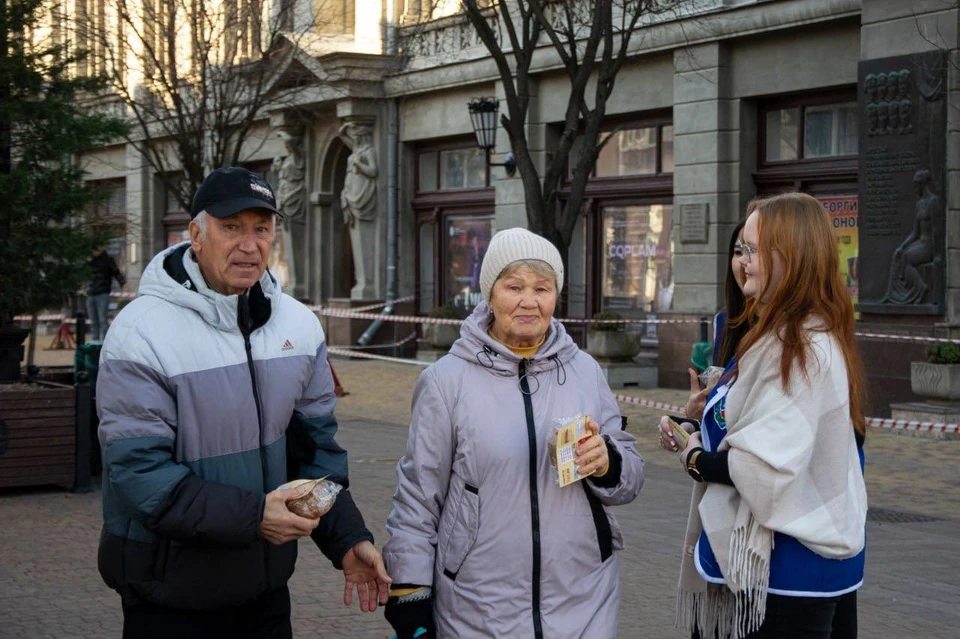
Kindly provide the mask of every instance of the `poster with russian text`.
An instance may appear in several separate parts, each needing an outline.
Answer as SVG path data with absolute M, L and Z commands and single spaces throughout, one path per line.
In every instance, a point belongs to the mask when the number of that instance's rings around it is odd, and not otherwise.
M 858 223 L 858 196 L 853 194 L 848 196 L 826 197 L 819 198 L 830 216 L 835 236 L 837 240 L 841 273 L 846 283 L 852 302 L 856 306 L 859 296 L 858 260 L 859 248 Z M 859 312 L 855 315 L 859 319 Z

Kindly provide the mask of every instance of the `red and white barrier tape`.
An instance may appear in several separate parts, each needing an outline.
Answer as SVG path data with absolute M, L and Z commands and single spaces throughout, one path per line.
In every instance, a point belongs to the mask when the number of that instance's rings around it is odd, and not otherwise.
M 460 325 L 464 322 L 459 319 L 435 318 L 426 316 L 386 315 L 367 311 L 386 306 L 385 302 L 353 309 L 334 309 L 322 305 L 308 306 L 310 310 L 324 316 L 348 319 L 380 320 L 394 322 L 421 324 Z M 954 338 L 867 332 L 855 332 L 854 335 L 863 339 L 925 344 L 960 344 L 960 338 Z M 636 324 L 669 324 L 700 323 L 699 319 L 688 318 L 682 319 L 654 319 L 598 320 L 583 318 L 562 318 L 558 321 L 569 324 L 621 324 L 625 325 Z M 38 321 L 60 321 L 75 322 L 74 318 L 49 314 L 38 316 Z M 110 294 L 115 297 L 133 298 L 136 294 L 128 293 Z M 30 315 L 19 315 L 13 318 L 17 321 L 30 321 Z M 394 301 L 395 304 L 414 300 L 412 295 Z
M 877 333 L 861 332 L 855 332 L 854 336 L 872 340 L 897 341 L 908 342 L 931 343 L 949 343 L 960 344 L 960 339 L 956 338 L 947 338 L 907 335 L 897 334 L 899 335 L 890 335 Z
M 458 325 L 462 324 L 462 320 L 401 315 L 387 315 L 353 311 L 342 309 L 332 309 L 326 308 L 317 312 L 318 314 L 330 317 L 334 317 L 352 319 L 358 319 L 381 320 L 394 322 L 411 323 L 419 324 L 424 323 Z
M 433 363 L 416 360 L 372 354 L 362 351 L 356 351 L 351 349 L 331 346 L 326 350 L 331 354 L 354 358 L 370 359 L 405 364 L 412 364 L 425 367 L 429 366 Z
M 884 428 L 894 430 L 908 430 L 925 432 L 960 433 L 960 424 L 953 424 L 877 418 L 866 418 L 867 425 L 876 428 Z M 431 366 L 432 362 L 428 362 L 410 359 L 384 356 L 353 350 L 347 348 L 329 347 L 328 352 L 337 355 L 415 365 L 423 367 Z M 623 395 L 615 394 L 614 396 L 617 401 L 650 409 L 661 410 L 669 413 L 682 414 L 683 407 L 664 402 Z
M 876 428 L 883 428 L 897 430 L 906 430 L 922 432 L 956 433 L 960 432 L 960 424 L 952 424 L 936 422 L 924 422 L 878 418 L 866 418 L 868 426 Z
M 417 337 L 417 332 L 413 331 L 400 341 L 384 344 L 376 344 L 360 346 L 360 345 L 343 346 L 342 348 L 359 351 L 372 350 L 381 350 L 395 348 L 402 346 L 416 339 Z M 328 345 L 328 351 L 330 347 L 336 347 Z
M 385 302 L 349 309 L 331 309 L 327 306 L 323 305 L 308 305 L 307 308 L 312 311 L 318 313 L 325 314 L 324 311 L 331 310 L 340 310 L 352 312 L 365 312 L 388 306 L 386 305 L 403 303 L 415 300 L 415 296 L 412 295 L 394 300 L 391 302 Z
M 682 414 L 684 409 L 682 407 L 665 402 L 644 399 L 630 396 L 615 394 L 614 396 L 619 402 L 636 405 L 645 408 L 660 410 L 676 414 Z

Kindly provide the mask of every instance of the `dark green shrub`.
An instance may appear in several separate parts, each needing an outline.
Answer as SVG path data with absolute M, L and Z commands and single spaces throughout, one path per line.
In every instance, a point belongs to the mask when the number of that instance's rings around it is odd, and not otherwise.
M 593 317 L 594 322 L 590 326 L 591 330 L 596 331 L 619 331 L 623 329 L 624 324 L 616 322 L 611 322 L 606 320 L 621 320 L 622 316 L 618 313 L 611 311 L 603 311 L 595 314 Z
M 946 343 L 941 344 L 935 344 L 928 347 L 927 355 L 929 363 L 940 364 L 960 364 L 960 344 Z

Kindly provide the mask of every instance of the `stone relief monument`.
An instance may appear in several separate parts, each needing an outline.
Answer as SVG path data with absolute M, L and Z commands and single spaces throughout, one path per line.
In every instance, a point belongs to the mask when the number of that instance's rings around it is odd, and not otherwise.
M 292 248 L 291 223 L 302 217 L 306 195 L 306 186 L 305 181 L 306 165 L 303 149 L 303 137 L 300 131 L 283 128 L 276 133 L 284 141 L 285 153 L 274 158 L 271 168 L 278 178 L 276 191 L 278 207 L 284 218 L 277 226 L 269 268 L 277 279 L 283 289 L 293 289 L 295 272 L 294 253 Z
M 945 216 L 940 196 L 944 189 L 945 163 L 946 101 L 944 95 L 946 60 L 943 50 L 925 53 L 859 62 L 859 203 L 861 214 L 859 258 L 861 266 L 859 311 L 867 313 L 886 314 L 937 315 L 945 311 Z
M 930 287 L 929 282 L 937 275 L 933 272 L 924 273 L 920 270 L 923 266 L 935 264 L 939 258 L 936 254 L 933 233 L 933 221 L 940 213 L 939 198 L 931 192 L 929 185 L 930 179 L 930 172 L 924 169 L 916 172 L 913 182 L 918 198 L 913 232 L 902 242 L 894 252 L 890 267 L 890 279 L 886 295 L 881 301 L 896 304 L 916 304 L 922 301 Z
M 351 292 L 351 299 L 360 300 L 374 299 L 376 292 L 374 286 L 377 206 L 377 182 L 378 168 L 375 150 L 372 145 L 373 126 L 348 121 L 338 130 L 338 135 L 351 152 L 347 160 L 346 174 L 340 200 L 345 225 L 349 228 L 355 272 L 356 283 Z

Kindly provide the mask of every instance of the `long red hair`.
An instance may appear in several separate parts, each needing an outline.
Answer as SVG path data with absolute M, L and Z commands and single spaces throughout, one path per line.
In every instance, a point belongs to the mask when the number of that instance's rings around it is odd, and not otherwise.
M 734 322 L 752 326 L 737 347 L 737 362 L 762 337 L 769 334 L 778 335 L 783 347 L 780 368 L 781 383 L 788 392 L 790 387 L 790 371 L 795 361 L 805 373 L 810 355 L 803 324 L 812 316 L 820 322 L 824 330 L 836 338 L 844 356 L 848 377 L 850 413 L 856 432 L 863 436 L 866 426 L 862 411 L 865 400 L 865 374 L 854 336 L 855 323 L 853 306 L 841 274 L 836 241 L 828 214 L 817 199 L 804 193 L 787 193 L 752 202 L 748 214 L 755 211 L 759 217 L 759 251 L 753 259 L 761 259 L 766 273 L 773 273 L 773 253 L 780 254 L 784 267 L 783 277 L 771 293 L 769 280 L 757 297 L 748 299 L 744 312 Z M 758 302 L 769 294 L 768 302 L 762 305 Z

